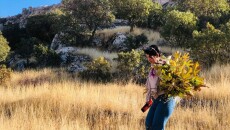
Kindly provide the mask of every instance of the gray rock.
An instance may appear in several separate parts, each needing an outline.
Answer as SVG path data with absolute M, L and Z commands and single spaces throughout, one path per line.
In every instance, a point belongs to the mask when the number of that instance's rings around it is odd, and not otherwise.
M 103 46 L 102 45 L 102 41 L 99 37 L 95 37 L 92 42 L 91 44 L 94 46 L 99 47 Z
M 125 46 L 125 42 L 127 38 L 128 37 L 124 34 L 119 32 L 117 33 L 116 33 L 112 41 L 112 43 L 109 47 L 109 50 L 113 50 L 122 51 L 128 49 L 126 45 Z
M 63 47 L 64 46 L 61 41 L 60 36 L 65 34 L 61 33 L 60 34 L 56 34 L 53 39 L 51 44 L 50 47 L 51 50 L 57 50 Z
M 85 70 L 86 69 L 83 65 L 82 67 L 82 64 L 78 62 L 74 62 L 70 64 L 67 69 L 69 72 L 75 72 L 73 73 L 80 72 L 81 72 Z

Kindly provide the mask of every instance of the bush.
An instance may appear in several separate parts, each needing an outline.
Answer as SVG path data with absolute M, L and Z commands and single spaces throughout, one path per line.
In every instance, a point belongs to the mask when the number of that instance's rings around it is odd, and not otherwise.
M 230 46 L 229 41 L 230 37 L 229 34 L 230 26 L 230 22 L 228 23 L 222 27 L 222 30 L 218 29 L 217 29 L 212 25 L 208 23 L 207 22 L 206 28 L 201 31 L 195 31 L 193 32 L 194 42 L 192 48 L 192 53 L 194 57 L 195 58 L 200 62 L 207 67 L 209 67 L 215 63 L 218 62 L 221 64 L 230 62 L 229 57 L 230 59 L 229 50 Z
M 174 46 L 184 47 L 182 48 L 190 47 L 190 42 L 192 39 L 192 34 L 193 30 L 197 28 L 196 26 L 197 24 L 197 18 L 193 13 L 189 12 L 182 12 L 175 10 L 171 10 L 173 11 L 168 12 L 166 16 L 166 20 L 164 25 L 162 29 L 162 36 L 171 44 L 169 45 L 176 47 Z
M 148 73 L 150 65 L 149 67 L 149 63 L 148 65 L 146 58 L 144 56 L 144 52 L 142 51 L 137 51 L 133 50 L 129 52 L 124 52 L 118 53 L 118 58 L 116 59 L 118 63 L 117 67 L 117 71 L 115 75 L 116 77 L 117 78 L 123 81 L 127 81 L 132 79 L 133 80 L 139 83 L 141 83 L 145 82 L 146 77 Z
M 99 58 L 93 60 L 93 61 L 86 64 L 87 70 L 85 70 L 79 73 L 79 75 L 82 79 L 86 80 L 90 80 L 96 82 L 106 82 L 111 81 L 112 76 L 110 72 L 111 70 L 111 66 L 109 62 L 103 57 L 99 57 Z
M 34 48 L 34 54 L 37 60 L 37 61 L 40 65 L 41 66 L 59 66 L 61 62 L 61 60 L 59 56 L 55 51 L 51 50 L 48 49 L 48 47 L 42 44 L 38 44 L 40 45 L 35 45 Z
M 133 36 L 134 35 L 129 35 L 126 40 L 125 43 L 128 49 L 128 51 L 131 51 L 131 49 L 135 49 L 147 43 L 148 42 L 148 38 L 142 33 L 141 35 Z

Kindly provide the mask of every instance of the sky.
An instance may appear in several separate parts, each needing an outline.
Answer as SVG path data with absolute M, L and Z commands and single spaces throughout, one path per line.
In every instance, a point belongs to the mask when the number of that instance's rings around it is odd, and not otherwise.
M 17 15 L 17 14 L 21 13 L 23 8 L 27 8 L 31 6 L 32 7 L 40 7 L 40 6 L 56 4 L 61 3 L 61 0 L 0 0 L 0 17 L 4 17 Z

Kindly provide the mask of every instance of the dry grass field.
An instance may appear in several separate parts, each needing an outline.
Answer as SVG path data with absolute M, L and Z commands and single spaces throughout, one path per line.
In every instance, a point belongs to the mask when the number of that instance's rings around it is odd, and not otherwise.
M 123 85 L 118 83 L 102 84 L 98 84 L 87 82 L 83 82 L 76 78 L 76 76 L 65 73 L 62 69 L 45 69 L 41 70 L 28 70 L 20 73 L 16 72 L 13 73 L 12 78 L 7 87 L 1 87 L 0 90 L 0 129 L 3 130 L 93 130 L 145 130 L 144 125 L 146 113 L 142 113 L 140 109 L 144 105 L 145 99 L 145 95 L 143 95 L 144 87 L 130 83 L 126 85 Z M 195 95 L 193 99 L 182 101 L 178 105 L 168 123 L 166 129 L 169 130 L 230 130 L 230 65 L 224 66 L 218 66 L 218 65 L 203 73 L 209 88 L 203 88 L 203 90 Z

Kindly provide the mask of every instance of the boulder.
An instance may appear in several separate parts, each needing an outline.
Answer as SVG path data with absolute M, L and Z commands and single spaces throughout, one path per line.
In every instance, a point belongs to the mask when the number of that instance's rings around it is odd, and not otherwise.
M 61 43 L 60 35 L 65 35 L 62 33 L 58 34 L 56 34 L 53 39 L 51 44 L 50 47 L 51 50 L 57 50 L 63 47 L 63 45 Z
M 125 46 L 125 42 L 127 38 L 127 36 L 123 33 L 117 32 L 119 33 L 116 33 L 112 41 L 112 43 L 109 47 L 109 50 L 113 50 L 122 51 L 128 49 L 126 45 Z

